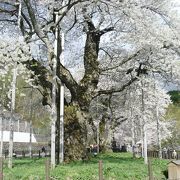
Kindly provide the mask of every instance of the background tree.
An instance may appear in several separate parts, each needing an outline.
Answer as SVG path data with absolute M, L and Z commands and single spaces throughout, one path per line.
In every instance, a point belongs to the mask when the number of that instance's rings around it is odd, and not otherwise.
M 180 118 L 179 120 L 180 114 L 179 104 L 180 100 L 179 91 L 169 91 L 168 93 L 170 94 L 173 104 L 169 105 L 167 109 L 166 116 L 166 121 L 170 123 L 172 125 L 169 128 L 169 129 L 171 133 L 170 137 L 169 137 L 163 141 L 163 146 L 167 147 L 168 146 L 169 146 L 175 149 L 178 148 L 179 144 L 179 139 L 180 135 L 179 131 L 180 127 Z

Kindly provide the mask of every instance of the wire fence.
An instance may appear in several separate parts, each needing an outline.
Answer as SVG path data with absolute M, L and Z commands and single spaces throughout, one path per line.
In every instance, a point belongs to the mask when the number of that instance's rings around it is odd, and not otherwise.
M 17 121 L 13 121 L 13 130 L 16 132 L 23 132 L 30 133 L 30 123 L 26 121 L 22 121 L 16 120 Z M 50 128 L 48 127 L 43 127 L 39 128 L 37 127 L 33 127 L 33 133 L 36 134 L 50 134 Z M 10 129 L 10 120 L 8 119 L 3 119 L 3 123 L 2 128 L 3 126 L 3 131 L 9 131 Z

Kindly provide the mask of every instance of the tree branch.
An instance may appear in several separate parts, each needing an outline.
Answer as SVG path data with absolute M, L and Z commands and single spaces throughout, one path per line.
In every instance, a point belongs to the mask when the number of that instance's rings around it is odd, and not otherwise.
M 36 17 L 30 2 L 29 0 L 24 0 L 25 3 L 28 10 L 28 11 L 31 21 L 32 24 L 35 32 L 40 39 L 45 43 L 50 52 L 49 53 L 52 53 L 53 51 L 53 47 L 48 38 L 46 34 L 44 34 L 40 27 L 38 21 L 37 23 Z M 49 61 L 50 60 L 53 58 L 51 57 L 50 57 Z M 50 56 L 53 56 L 51 54 L 50 54 Z
M 114 93 L 118 93 L 121 92 L 127 88 L 125 87 L 128 87 L 129 86 L 139 78 L 135 77 L 129 81 L 125 84 L 119 88 L 106 90 L 99 90 L 95 95 L 93 98 L 94 98 L 103 94 L 109 95 Z
M 143 49 L 138 50 L 136 53 L 135 53 L 129 57 L 125 59 L 117 65 L 115 66 L 102 69 L 101 68 L 101 72 L 112 70 L 113 70 L 123 65 L 131 60 L 135 60 L 133 59 L 137 57 L 140 55 L 141 51 L 145 50 Z
M 107 28 L 106 28 L 102 30 L 101 30 L 97 33 L 101 36 L 106 33 L 114 30 L 114 27 L 109 27 Z
M 69 10 L 72 10 L 70 9 L 79 3 L 82 3 L 87 1 L 89 0 L 78 0 L 71 3 L 71 0 L 69 0 L 69 2 L 64 6 L 58 9 L 57 7 L 56 10 L 56 11 L 60 11 L 58 12 L 62 15 L 60 16 L 59 17 L 56 24 L 55 23 L 55 27 L 59 24 L 61 20 L 65 17 Z M 62 10 L 66 7 L 67 7 L 65 11 L 64 9 L 63 13 Z
M 147 6 L 145 5 L 140 7 L 143 9 L 146 9 L 151 11 L 159 15 L 165 22 L 168 26 L 171 26 L 171 22 L 167 19 L 167 15 L 162 12 L 157 8 L 152 6 Z
M 61 63 L 60 65 L 60 70 L 58 74 L 57 75 L 69 90 L 71 93 L 71 95 L 75 97 L 76 99 L 78 92 L 77 93 L 79 86 L 78 84 L 73 77 L 69 70 L 65 68 Z

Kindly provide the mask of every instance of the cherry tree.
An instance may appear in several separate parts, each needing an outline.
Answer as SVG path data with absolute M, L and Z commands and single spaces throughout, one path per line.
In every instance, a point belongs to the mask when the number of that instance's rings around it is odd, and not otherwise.
M 55 91 L 56 95 L 55 104 L 56 102 L 56 162 L 59 163 L 59 139 L 60 133 L 59 129 L 60 123 L 60 87 L 62 82 L 69 91 L 71 97 L 69 101 L 65 99 L 65 155 L 67 159 L 79 159 L 86 156 L 87 136 L 87 127 L 93 127 L 93 122 L 89 110 L 92 100 L 98 96 L 106 95 L 110 97 L 115 94 L 125 91 L 129 86 L 140 80 L 141 75 L 146 74 L 153 77 L 153 73 L 159 79 L 179 80 L 179 75 L 178 68 L 180 64 L 178 62 L 178 57 L 173 48 L 178 43 L 175 32 L 178 28 L 173 28 L 168 24 L 174 20 L 169 11 L 171 10 L 171 3 L 164 0 L 138 1 L 140 0 L 131 1 L 105 0 L 101 1 L 93 0 L 88 0 L 48 1 L 36 1 L 22 0 L 22 7 L 21 32 L 24 37 L 25 42 L 31 47 L 32 56 L 26 56 L 25 52 L 21 51 L 19 59 L 27 68 L 33 72 L 31 77 L 34 79 L 34 84 L 42 91 L 42 99 L 43 105 L 52 105 L 52 86 L 56 83 Z M 19 6 L 12 1 L 0 2 L 1 16 L 1 24 L 4 28 L 5 33 L 10 33 L 10 27 L 16 27 L 17 15 Z M 54 48 L 55 31 L 58 26 L 65 34 L 65 56 L 67 60 L 65 66 L 60 62 L 62 49 L 60 42 L 57 48 L 57 54 L 55 53 Z M 82 76 L 77 80 L 74 75 L 79 68 L 83 68 Z M 42 46 L 43 57 L 39 58 L 37 55 L 37 46 Z M 60 13 L 58 19 L 54 21 L 54 9 Z M 57 63 L 56 73 L 53 77 L 53 66 L 55 62 Z M 9 56 L 9 51 L 4 49 L 3 56 Z M 57 38 L 61 42 L 60 31 Z M 170 43 L 173 38 L 173 45 Z
M 125 107 L 128 119 L 130 124 L 131 122 L 132 141 L 132 145 L 135 145 L 135 135 L 135 131 L 140 131 L 138 134 L 140 135 L 138 140 L 141 140 L 143 147 L 144 152 L 143 155 L 145 158 L 145 163 L 147 163 L 147 143 L 152 143 L 155 141 L 159 151 L 159 155 L 161 158 L 161 139 L 165 139 L 168 135 L 168 131 L 164 136 L 161 137 L 162 133 L 160 133 L 162 130 L 161 124 L 162 124 L 164 128 L 165 123 L 160 123 L 160 118 L 162 120 L 168 106 L 171 103 L 170 98 L 166 91 L 164 91 L 160 85 L 156 85 L 157 81 L 155 81 L 151 78 L 146 78 L 142 77 L 140 81 L 134 84 L 133 83 L 134 88 L 133 92 L 130 88 L 128 95 L 131 97 L 126 101 L 126 107 Z M 157 133 L 154 134 L 153 131 Z M 136 127 L 140 127 L 139 129 Z M 167 122 L 166 125 L 168 126 Z

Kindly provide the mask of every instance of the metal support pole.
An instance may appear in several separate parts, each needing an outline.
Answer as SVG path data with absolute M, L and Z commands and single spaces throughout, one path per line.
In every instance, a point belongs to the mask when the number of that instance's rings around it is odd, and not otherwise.
M 57 57 L 58 51 L 57 53 L 58 45 L 58 27 L 56 27 L 55 32 L 54 50 L 53 67 L 53 75 L 52 92 L 52 100 L 51 117 L 52 118 L 51 125 L 51 168 L 54 169 L 56 164 L 55 157 L 55 146 L 56 130 L 56 124 L 57 116 L 56 99 L 56 94 L 57 96 L 56 91 L 57 87 L 56 82 L 56 75 L 57 61 Z M 56 12 L 55 17 L 56 15 L 55 20 L 56 23 L 58 19 L 58 15 Z
M 33 114 L 32 110 L 33 111 L 32 107 L 33 109 L 32 105 L 32 101 L 33 91 L 33 87 L 31 88 L 30 101 L 30 117 L 29 130 L 30 134 L 29 145 L 29 154 L 31 159 L 32 157 L 32 112 Z
M 60 162 L 61 164 L 64 160 L 64 85 L 61 81 L 60 94 Z M 65 43 L 64 37 L 64 33 L 61 33 L 61 46 L 62 50 L 60 60 L 61 60 L 61 64 L 64 65 L 64 41 Z
M 0 124 L 1 136 L 0 149 L 0 157 L 2 157 L 3 153 L 3 118 L 1 113 L 0 120 Z
M 14 126 L 14 118 L 13 116 L 15 108 L 15 102 L 16 86 L 17 70 L 17 62 L 15 62 L 14 67 L 13 73 L 12 88 L 11 106 L 11 110 L 10 125 L 10 132 L 9 147 L 9 158 L 8 167 L 11 168 L 12 168 L 12 164 L 13 150 L 13 142 Z
M 162 151 L 161 142 L 160 129 L 159 114 L 159 106 L 158 99 L 156 96 L 157 101 L 156 106 L 156 116 L 157 130 L 157 139 L 158 151 L 158 155 L 161 160 L 162 157 Z M 155 87 L 155 92 L 156 90 L 156 85 Z M 156 95 L 156 92 L 155 93 Z
M 145 109 L 144 96 L 143 84 L 141 81 L 142 87 L 142 116 L 143 130 L 143 148 L 144 154 L 143 152 L 144 158 L 144 163 L 147 164 L 148 164 L 147 153 L 147 137 L 146 130 L 146 126 L 145 117 L 144 119 L 145 114 L 143 113 L 145 113 Z
M 100 136 L 99 127 L 99 122 L 100 124 L 98 117 L 98 98 L 97 96 L 96 103 L 96 119 L 97 117 L 96 121 L 98 121 L 97 124 L 97 153 L 101 152 L 100 151 L 100 146 L 99 137 L 100 139 L 99 134 Z
M 13 115 L 15 108 L 15 100 L 16 90 L 16 86 L 17 70 L 17 62 L 15 62 L 14 65 L 13 75 L 12 86 L 12 90 L 11 105 L 11 110 L 10 125 L 10 130 L 9 145 L 9 156 L 8 167 L 11 168 L 12 168 L 12 164 L 13 152 L 13 142 L 14 126 L 13 128 L 14 124 L 13 122 L 14 118 Z M 21 13 L 22 9 L 22 5 L 21 0 L 19 0 L 19 4 L 18 19 L 18 28 L 20 29 Z

